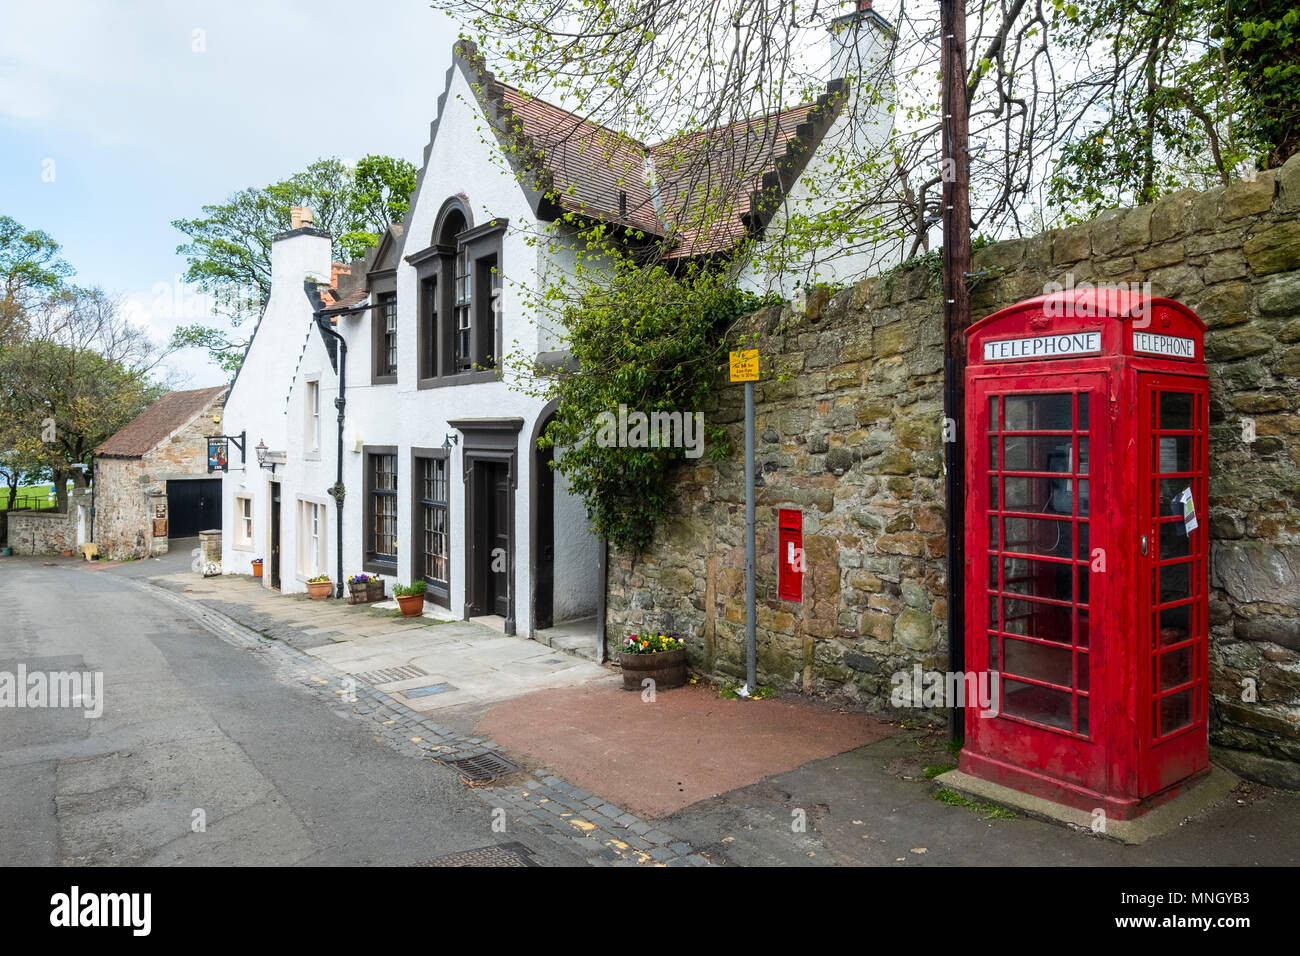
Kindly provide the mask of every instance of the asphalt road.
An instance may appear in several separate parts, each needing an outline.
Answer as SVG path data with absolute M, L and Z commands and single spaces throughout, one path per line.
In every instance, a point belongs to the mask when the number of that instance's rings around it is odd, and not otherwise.
M 502 843 L 523 843 L 540 865 L 581 863 L 551 842 L 525 832 L 493 833 L 491 807 L 468 790 L 454 772 L 428 759 L 406 756 L 377 741 L 369 722 L 334 711 L 305 690 L 279 679 L 251 653 L 225 642 L 172 606 L 133 586 L 126 578 L 165 573 L 189 564 L 189 548 L 177 547 L 168 559 L 97 570 L 63 559 L 11 558 L 0 561 L 0 673 L 72 671 L 103 672 L 103 713 L 91 719 L 80 708 L 0 706 L 0 865 L 408 865 Z

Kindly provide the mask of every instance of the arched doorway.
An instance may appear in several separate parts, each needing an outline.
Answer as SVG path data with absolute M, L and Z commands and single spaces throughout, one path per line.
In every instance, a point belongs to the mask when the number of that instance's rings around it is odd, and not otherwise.
M 551 401 L 539 415 L 530 437 L 531 463 L 530 526 L 530 556 L 532 591 L 531 607 L 532 611 L 531 636 L 536 636 L 537 631 L 554 626 L 555 543 L 554 539 L 555 491 L 555 479 L 552 467 L 553 449 L 539 449 L 537 442 L 555 416 L 557 401 Z

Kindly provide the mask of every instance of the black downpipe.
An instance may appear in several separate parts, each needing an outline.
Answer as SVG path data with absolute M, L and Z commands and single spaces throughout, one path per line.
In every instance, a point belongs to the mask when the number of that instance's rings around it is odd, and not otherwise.
M 337 346 L 337 369 L 339 380 L 339 393 L 335 401 L 337 412 L 337 462 L 336 483 L 330 493 L 336 502 L 336 549 L 337 567 L 335 597 L 341 600 L 344 590 L 343 567 L 343 522 L 344 494 L 343 473 L 344 431 L 346 400 L 346 342 L 342 335 L 331 327 L 321 311 L 315 311 L 315 320 L 333 360 L 335 349 L 329 348 L 332 336 Z

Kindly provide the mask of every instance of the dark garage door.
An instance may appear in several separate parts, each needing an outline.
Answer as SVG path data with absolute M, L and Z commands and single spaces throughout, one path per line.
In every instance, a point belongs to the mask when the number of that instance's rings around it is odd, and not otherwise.
M 218 529 L 222 528 L 221 503 L 222 481 L 218 479 L 180 480 L 167 482 L 168 509 L 168 538 L 195 537 L 202 530 Z

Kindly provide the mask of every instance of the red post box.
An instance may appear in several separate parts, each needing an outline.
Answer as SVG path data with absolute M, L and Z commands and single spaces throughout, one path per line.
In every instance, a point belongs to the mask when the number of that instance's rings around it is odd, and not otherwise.
M 967 706 L 961 771 L 1090 812 L 1100 807 L 1112 819 L 1131 819 L 1176 794 L 1187 782 L 1208 769 L 1207 378 L 1203 355 L 1204 324 L 1189 308 L 1175 301 L 1126 292 L 1078 290 L 1028 300 L 976 322 L 967 332 L 966 413 L 966 667 L 989 672 L 998 691 L 995 717 Z
M 796 509 L 778 509 L 778 594 L 780 598 L 792 601 L 802 601 L 802 577 L 805 565 L 802 543 L 802 512 Z

